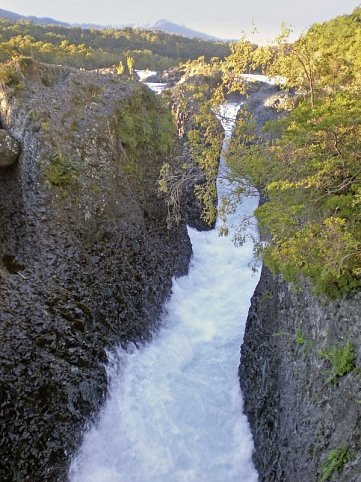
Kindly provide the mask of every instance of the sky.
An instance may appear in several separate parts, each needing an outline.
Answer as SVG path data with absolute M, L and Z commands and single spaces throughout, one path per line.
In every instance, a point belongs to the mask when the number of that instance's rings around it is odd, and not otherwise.
M 0 7 L 24 15 L 33 15 L 43 17 L 50 17 L 71 23 L 92 23 L 110 25 L 135 24 L 151 24 L 162 18 L 220 38 L 229 39 L 239 39 L 244 32 L 249 36 L 255 26 L 259 33 L 252 39 L 263 41 L 272 40 L 279 32 L 282 21 L 292 27 L 295 34 L 299 34 L 314 22 L 321 22 L 345 13 L 350 13 L 356 7 L 360 5 L 360 0 L 239 0 L 96 0 L 0 0 Z

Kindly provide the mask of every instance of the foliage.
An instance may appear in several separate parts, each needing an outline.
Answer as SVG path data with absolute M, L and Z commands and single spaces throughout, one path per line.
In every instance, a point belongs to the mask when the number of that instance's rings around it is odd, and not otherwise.
M 294 43 L 289 42 L 289 35 L 291 30 L 284 26 L 282 31 L 273 47 L 260 47 L 253 54 L 253 67 L 261 67 L 267 75 L 282 77 L 285 87 L 299 89 L 309 96 L 312 107 L 317 99 L 323 98 L 325 89 L 335 91 L 342 90 L 346 87 L 350 87 L 360 82 L 360 72 L 361 58 L 360 54 L 361 42 L 361 23 L 358 16 L 359 8 L 356 8 L 352 15 L 338 17 L 322 24 L 315 24 Z
M 319 480 L 319 482 L 325 482 L 330 479 L 333 474 L 337 472 L 341 472 L 341 471 L 346 463 L 354 459 L 355 456 L 353 452 L 349 450 L 346 446 L 342 446 L 331 450 L 328 455 L 327 459 L 322 468 L 322 476 Z
M 15 56 L 12 59 L 0 64 L 0 83 L 7 87 L 11 88 L 15 91 L 24 88 L 23 75 L 27 73 L 32 64 L 32 60 L 26 57 L 20 56 Z
M 297 328 L 296 330 L 295 337 L 295 341 L 298 345 L 302 346 L 305 345 L 306 341 L 306 339 L 301 329 Z
M 249 170 L 251 179 L 265 186 L 269 201 L 255 211 L 260 225 L 270 233 L 272 240 L 263 247 L 264 260 L 274 272 L 281 272 L 290 280 L 295 280 L 301 273 L 314 281 L 316 292 L 335 296 L 357 289 L 360 285 L 359 271 L 360 267 L 360 221 L 359 200 L 361 175 L 359 160 L 361 125 L 360 120 L 361 110 L 359 97 L 343 93 L 329 96 L 322 101 L 316 101 L 314 108 L 306 101 L 300 103 L 283 124 L 281 138 L 259 148 L 249 148 L 245 160 L 246 171 L 250 158 L 256 161 Z
M 361 282 L 361 230 L 360 226 L 361 182 L 360 156 L 361 148 L 361 98 L 359 68 L 361 64 L 360 48 L 356 53 L 353 45 L 359 45 L 361 37 L 361 22 L 352 15 L 340 17 L 321 25 L 315 25 L 295 43 L 289 43 L 286 29 L 280 36 L 275 47 L 261 47 L 251 52 L 254 67 L 262 65 L 266 74 L 285 77 L 284 84 L 290 88 L 297 88 L 302 95 L 288 116 L 282 116 L 280 120 L 267 125 L 261 134 L 247 111 L 241 114 L 228 155 L 232 178 L 238 183 L 238 192 L 233 193 L 234 203 L 247 188 L 244 177 L 265 192 L 268 202 L 257 209 L 256 215 L 268 241 L 258 246 L 258 251 L 272 272 L 281 272 L 287 280 L 296 281 L 302 275 L 312 279 L 316 293 L 335 297 L 359 289 Z
M 18 84 L 20 80 L 17 70 L 15 69 L 13 64 L 7 63 L 9 64 L 2 64 L 0 67 L 0 83 L 5 85 L 9 87 L 14 86 Z
M 123 62 L 121 60 L 116 68 L 116 73 L 119 75 L 123 75 L 125 72 L 125 67 Z
M 334 347 L 330 349 L 326 349 L 322 350 L 321 355 L 322 358 L 329 361 L 332 365 L 333 380 L 337 378 L 337 377 L 341 377 L 352 371 L 355 367 L 355 354 L 354 347 L 350 343 L 346 343 L 346 344 Z
M 230 46 L 230 55 L 226 58 L 221 67 L 223 72 L 222 81 L 222 89 L 227 91 L 227 93 L 232 92 L 239 92 L 244 93 L 244 87 L 240 76 L 245 73 L 249 73 L 253 67 L 253 57 L 255 54 L 256 46 L 243 37 L 237 42 L 233 42 Z M 218 91 L 215 95 L 219 95 Z
M 222 146 L 223 134 L 216 119 L 209 103 L 205 102 L 200 105 L 198 112 L 194 117 L 194 121 L 197 127 L 196 129 L 191 129 L 188 134 L 188 145 L 192 159 L 200 169 L 204 175 L 205 181 L 195 186 L 195 194 L 203 206 L 202 218 L 211 225 L 216 219 L 216 209 L 215 205 L 216 193 L 216 179 L 218 174 L 219 158 Z
M 158 156 L 166 157 L 174 147 L 176 139 L 176 129 L 171 114 L 157 97 L 142 86 L 141 85 L 134 95 L 123 102 L 117 111 L 116 119 L 113 126 L 116 136 L 121 142 L 121 149 L 125 155 L 123 167 L 125 173 L 137 181 L 142 181 L 150 170 L 156 168 L 155 159 Z
M 0 18 L 0 61 L 4 61 L 16 55 L 23 55 L 31 57 L 41 62 L 67 65 L 92 69 L 117 65 L 121 61 L 125 63 L 128 57 L 132 57 L 134 61 L 134 67 L 140 69 L 148 68 L 162 70 L 178 64 L 179 62 L 205 55 L 208 60 L 215 56 L 223 57 L 229 53 L 228 43 L 220 42 L 212 42 L 195 39 L 190 39 L 175 35 L 129 28 L 119 29 L 87 29 L 63 27 L 54 25 L 41 26 L 25 21 L 14 23 Z
M 176 87 L 173 92 L 176 110 L 185 114 L 181 121 L 186 130 L 180 134 L 184 139 L 186 156 L 185 162 L 179 164 L 174 168 L 167 163 L 162 170 L 159 187 L 161 192 L 165 193 L 171 216 L 175 222 L 179 219 L 179 213 L 180 197 L 185 189 L 193 188 L 195 196 L 202 207 L 202 219 L 210 225 L 215 221 L 217 215 L 215 201 L 217 196 L 216 187 L 216 182 L 223 137 L 223 131 L 214 113 L 211 98 L 212 89 L 219 79 L 219 70 L 216 65 L 218 60 L 214 58 L 210 64 L 206 64 L 203 57 L 194 61 L 189 61 L 183 67 L 185 74 L 186 81 Z
M 79 161 L 70 158 L 62 152 L 56 152 L 51 158 L 49 164 L 45 167 L 44 174 L 46 181 L 53 185 L 57 187 L 63 188 L 70 184 L 72 184 L 77 181 L 79 173 L 81 167 Z
M 132 76 L 134 72 L 134 64 L 135 62 L 133 57 L 132 56 L 128 56 L 126 60 L 127 64 L 127 68 L 130 75 Z

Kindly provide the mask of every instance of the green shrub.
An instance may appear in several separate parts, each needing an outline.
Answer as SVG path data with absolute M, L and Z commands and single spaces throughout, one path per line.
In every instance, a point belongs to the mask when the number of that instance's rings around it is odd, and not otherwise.
M 142 90 L 124 103 L 118 113 L 117 122 L 117 128 L 120 139 L 129 157 L 135 159 L 146 157 L 152 157 L 158 154 L 166 154 L 171 149 L 175 142 L 176 138 L 176 129 L 171 115 L 163 106 L 158 98 L 153 94 L 142 89 Z
M 295 341 L 298 345 L 302 346 L 305 345 L 306 341 L 306 339 L 302 331 L 298 328 L 296 330 L 295 337 Z
M 332 365 L 332 371 L 333 377 L 331 381 L 338 377 L 341 377 L 352 371 L 355 367 L 355 352 L 353 347 L 349 342 L 344 345 L 338 346 L 331 349 L 325 349 L 321 351 L 321 357 L 324 359 L 329 361 Z
M 322 476 L 319 480 L 319 482 L 325 482 L 330 479 L 330 478 L 335 472 L 339 472 L 343 469 L 344 465 L 355 457 L 353 453 L 349 449 L 344 446 L 337 448 L 330 451 L 328 455 L 327 459 L 322 468 Z
M 47 181 L 51 184 L 58 187 L 64 187 L 70 184 L 75 182 L 77 178 L 79 173 L 80 167 L 79 161 L 71 159 L 61 152 L 56 152 L 51 158 L 51 162 L 46 166 L 44 174 Z
M 0 83 L 15 90 L 21 90 L 25 88 L 25 84 L 23 80 L 24 76 L 28 71 L 33 64 L 33 60 L 31 58 L 23 56 L 14 56 L 12 59 L 5 63 L 0 64 Z
M 307 101 L 300 102 L 290 115 L 273 123 L 274 130 L 279 130 L 279 138 L 266 140 L 261 144 L 257 139 L 257 132 L 247 112 L 241 111 L 233 140 L 227 158 L 233 179 L 242 187 L 242 178 L 248 178 L 253 185 L 260 186 L 267 195 L 267 201 L 255 211 L 261 229 L 267 236 L 267 242 L 261 245 L 259 251 L 265 264 L 273 273 L 281 273 L 287 281 L 297 282 L 302 275 L 312 280 L 316 294 L 334 298 L 359 290 L 361 285 L 360 228 L 360 172 L 357 154 L 360 150 L 361 113 L 359 93 L 351 91 L 329 95 L 311 106 Z M 337 147 L 331 137 L 337 138 Z
M 8 87 L 16 87 L 19 83 L 21 79 L 20 80 L 20 75 L 14 65 L 9 63 L 10 64 L 4 64 L 0 66 L 0 83 L 3 84 Z

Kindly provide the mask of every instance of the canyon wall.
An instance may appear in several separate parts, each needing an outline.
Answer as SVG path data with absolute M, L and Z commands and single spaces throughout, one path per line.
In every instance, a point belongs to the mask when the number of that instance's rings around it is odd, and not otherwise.
M 172 277 L 187 273 L 191 249 L 184 218 L 178 226 L 167 227 L 167 207 L 157 191 L 157 181 L 161 164 L 172 155 L 172 135 L 167 113 L 152 93 L 138 83 L 125 81 L 115 75 L 72 70 L 58 66 L 47 66 L 24 60 L 11 67 L 10 76 L 1 89 L 1 124 L 20 144 L 22 152 L 18 162 L 0 169 L 0 408 L 1 417 L 0 440 L 0 480 L 5 481 L 64 481 L 71 454 L 78 445 L 87 422 L 95 416 L 106 393 L 106 349 L 116 345 L 147 341 L 156 328 L 164 302 L 171 292 Z M 167 138 L 159 133 L 169 131 Z

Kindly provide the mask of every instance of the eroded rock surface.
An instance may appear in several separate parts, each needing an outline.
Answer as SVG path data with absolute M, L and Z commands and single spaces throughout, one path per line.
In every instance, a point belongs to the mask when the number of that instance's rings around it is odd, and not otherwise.
M 71 454 L 80 443 L 82 431 L 103 400 L 107 385 L 104 365 L 107 360 L 105 349 L 120 343 L 141 342 L 149 338 L 157 326 L 164 301 L 171 294 L 171 278 L 186 273 L 191 251 L 185 223 L 168 230 L 166 204 L 157 194 L 157 180 L 163 155 L 150 157 L 146 154 L 130 156 L 126 145 L 119 140 L 119 115 L 125 104 L 142 95 L 150 106 L 155 104 L 146 88 L 138 84 L 121 81 L 115 75 L 79 71 L 56 66 L 46 66 L 34 63 L 26 67 L 21 91 L 4 88 L 0 114 L 4 127 L 22 143 L 22 154 L 18 163 L 0 171 L 0 254 L 0 481 L 64 481 Z
M 361 409 L 360 405 L 361 393 L 360 373 L 361 359 L 361 293 L 338 301 L 321 300 L 312 295 L 310 286 L 306 283 L 296 290 L 277 276 L 272 275 L 264 268 L 250 308 L 244 341 L 241 352 L 240 379 L 245 402 L 245 411 L 249 419 L 255 444 L 254 458 L 262 482 L 282 481 L 287 482 L 305 482 L 321 480 L 323 466 L 331 450 L 344 446 L 355 459 L 346 464 L 341 472 L 336 471 L 332 474 L 331 481 L 360 482 L 361 464 Z M 355 368 L 341 377 L 333 377 L 332 364 L 321 356 L 323 350 L 343 346 L 349 342 L 355 347 Z

